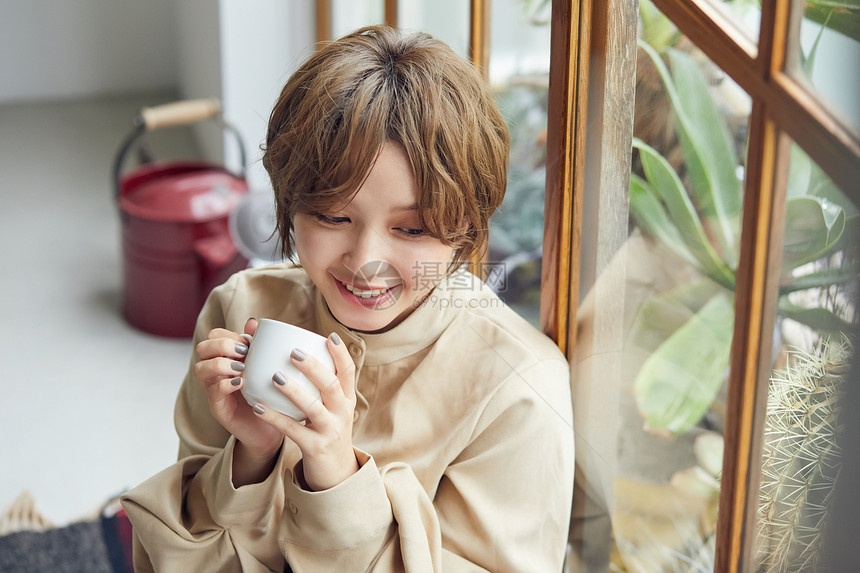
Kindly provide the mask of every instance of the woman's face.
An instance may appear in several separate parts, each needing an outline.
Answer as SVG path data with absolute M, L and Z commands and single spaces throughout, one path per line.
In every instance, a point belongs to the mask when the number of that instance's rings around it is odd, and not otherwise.
M 407 156 L 398 144 L 386 143 L 365 181 L 349 204 L 336 211 L 321 213 L 299 213 L 294 218 L 294 236 L 296 251 L 301 264 L 323 295 L 332 313 L 339 322 L 352 329 L 367 332 L 383 331 L 393 327 L 409 315 L 443 278 L 454 253 L 453 249 L 425 233 L 421 226 L 417 208 L 418 190 Z

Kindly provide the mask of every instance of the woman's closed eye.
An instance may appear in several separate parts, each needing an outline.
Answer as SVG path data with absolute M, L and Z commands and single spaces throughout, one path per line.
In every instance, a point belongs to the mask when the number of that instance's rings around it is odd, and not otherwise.
M 336 225 L 349 222 L 351 221 L 348 217 L 340 216 L 332 216 L 326 215 L 319 213 L 315 213 L 314 216 L 319 222 L 330 225 Z
M 344 216 L 328 215 L 320 213 L 313 213 L 313 217 L 320 223 L 326 226 L 336 226 L 351 222 L 351 218 Z M 428 236 L 427 230 L 415 227 L 407 227 L 392 227 L 393 230 L 409 238 L 419 238 Z
M 396 230 L 410 237 L 419 237 L 424 236 L 428 233 L 425 230 L 417 228 L 399 227 Z

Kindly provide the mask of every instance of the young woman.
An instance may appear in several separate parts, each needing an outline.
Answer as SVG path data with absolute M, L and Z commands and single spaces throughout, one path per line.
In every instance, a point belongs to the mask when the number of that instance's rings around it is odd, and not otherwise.
M 470 64 L 429 36 L 375 27 L 362 29 L 322 48 L 289 79 L 270 118 L 264 161 L 274 186 L 283 251 L 300 261 L 240 272 L 213 292 L 200 315 L 195 335 L 196 353 L 177 400 L 175 418 L 180 440 L 179 462 L 128 493 L 123 502 L 136 530 L 135 569 L 165 571 L 560 571 L 566 546 L 573 478 L 573 436 L 567 362 L 552 342 L 503 304 L 485 284 L 462 268 L 462 263 L 486 247 L 488 218 L 504 198 L 508 133 L 489 90 Z M 259 318 L 276 318 L 327 336 L 335 375 L 299 349 L 293 350 L 292 363 L 312 380 L 322 394 L 317 401 L 279 372 L 271 383 L 308 415 L 302 424 L 262 404 L 248 404 L 241 395 L 243 362 Z

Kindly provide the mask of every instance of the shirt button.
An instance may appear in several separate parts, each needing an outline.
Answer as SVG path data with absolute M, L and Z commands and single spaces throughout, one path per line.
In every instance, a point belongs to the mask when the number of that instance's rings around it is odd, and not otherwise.
M 288 506 L 290 510 L 293 514 L 297 514 L 298 512 L 298 508 L 295 503 L 291 500 L 290 501 L 289 499 Z
M 360 346 L 356 344 L 351 344 L 349 348 L 352 355 L 357 356 L 359 356 L 362 352 L 362 350 Z

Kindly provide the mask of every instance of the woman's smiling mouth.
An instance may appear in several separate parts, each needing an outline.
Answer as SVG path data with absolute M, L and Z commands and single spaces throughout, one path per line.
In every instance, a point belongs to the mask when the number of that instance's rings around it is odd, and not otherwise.
M 377 288 L 366 290 L 357 288 L 352 285 L 344 283 L 345 288 L 351 292 L 355 295 L 365 299 L 378 296 L 388 291 L 391 287 L 387 287 L 380 289 L 375 289 Z
M 374 308 L 380 311 L 380 307 L 387 308 L 391 306 L 395 301 L 392 297 L 397 288 L 403 283 L 389 286 L 369 286 L 359 287 L 333 277 L 338 289 L 343 297 L 350 302 L 365 308 Z

